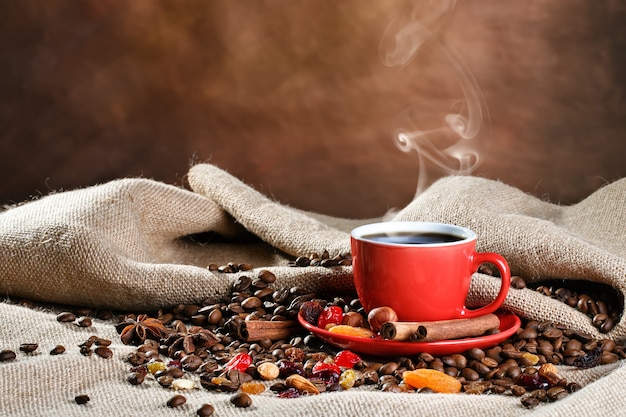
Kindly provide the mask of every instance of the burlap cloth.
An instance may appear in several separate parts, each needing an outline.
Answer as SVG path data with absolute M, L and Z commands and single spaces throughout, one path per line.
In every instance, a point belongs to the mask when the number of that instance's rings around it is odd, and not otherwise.
M 245 262 L 274 271 L 279 278 L 277 286 L 297 285 L 308 290 L 343 291 L 352 289 L 351 268 L 294 268 L 287 265 L 294 257 L 328 250 L 331 255 L 349 252 L 349 231 L 357 225 L 374 220 L 345 220 L 297 210 L 274 202 L 213 165 L 201 164 L 191 168 L 188 178 L 192 191 L 146 179 L 122 179 L 90 188 L 58 193 L 9 208 L 0 214 L 0 294 L 11 300 L 25 298 L 54 304 L 139 310 L 199 301 L 210 295 L 226 294 L 236 275 L 208 271 L 208 263 Z M 202 389 L 185 394 L 189 400 L 181 409 L 170 409 L 164 404 L 173 393 L 154 385 L 130 386 L 124 379 L 129 366 L 123 359 L 132 348 L 122 345 L 111 323 L 98 320 L 88 329 L 58 324 L 54 312 L 27 308 L 10 302 L 0 303 L 0 349 L 18 350 L 20 343 L 39 342 L 39 355 L 18 354 L 16 362 L 0 363 L 0 414 L 65 416 L 80 415 L 193 415 L 201 403 L 213 403 L 217 415 L 401 416 L 416 415 L 458 416 L 463 415 L 618 415 L 626 404 L 626 370 L 619 363 L 582 371 L 562 366 L 561 372 L 570 380 L 583 384 L 585 388 L 565 399 L 530 411 L 521 407 L 518 398 L 499 395 L 444 395 L 388 394 L 364 387 L 343 392 L 290 400 L 279 399 L 269 392 L 254 397 L 254 407 L 241 410 L 230 405 L 227 394 L 211 393 Z M 474 177 L 446 177 L 437 182 L 391 219 L 447 222 L 469 227 L 478 234 L 478 250 L 500 252 L 509 262 L 513 272 L 533 281 L 556 278 L 607 283 L 624 295 L 626 282 L 626 179 L 609 184 L 576 205 L 562 206 L 542 201 L 500 182 Z M 600 338 L 625 339 L 626 325 L 622 319 L 609 334 L 601 335 L 586 316 L 560 302 L 529 289 L 511 290 L 504 306 L 525 318 L 555 321 Z M 93 333 L 113 340 L 114 358 L 83 357 L 76 347 Z M 495 295 L 499 285 L 497 278 L 475 274 L 469 301 L 477 304 Z M 65 354 L 51 357 L 47 352 L 58 343 L 69 348 Z M 73 396 L 84 393 L 91 397 L 90 403 L 82 407 L 74 403 Z

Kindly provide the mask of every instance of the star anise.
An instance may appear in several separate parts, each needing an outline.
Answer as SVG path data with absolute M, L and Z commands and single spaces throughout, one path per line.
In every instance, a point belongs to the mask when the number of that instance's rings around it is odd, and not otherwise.
M 130 317 L 126 317 L 123 321 L 116 325 L 116 329 L 119 334 L 121 339 L 124 344 L 133 344 L 137 345 L 141 344 L 147 339 L 159 340 L 167 334 L 167 330 L 160 319 L 152 318 L 145 314 L 139 314 L 136 318 Z
M 181 331 L 169 335 L 163 340 L 163 344 L 168 347 L 168 355 L 173 358 L 175 351 L 183 350 L 187 355 L 195 352 L 197 348 L 208 348 L 220 342 L 220 338 L 209 330 L 199 326 L 193 326 Z

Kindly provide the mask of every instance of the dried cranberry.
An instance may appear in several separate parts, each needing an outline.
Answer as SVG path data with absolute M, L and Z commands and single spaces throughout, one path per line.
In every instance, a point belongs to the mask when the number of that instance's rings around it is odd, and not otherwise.
M 277 364 L 279 368 L 280 375 L 283 379 L 290 375 L 294 374 L 298 374 L 304 376 L 305 373 L 302 365 L 297 363 L 286 360 L 280 360 Z
M 538 373 L 531 374 L 521 373 L 516 379 L 516 384 L 524 387 L 528 389 L 547 389 L 551 387 L 551 385 L 545 378 L 541 377 Z
M 300 391 L 294 388 L 289 388 L 285 390 L 278 393 L 278 397 L 281 398 L 297 398 L 301 396 L 302 395 Z

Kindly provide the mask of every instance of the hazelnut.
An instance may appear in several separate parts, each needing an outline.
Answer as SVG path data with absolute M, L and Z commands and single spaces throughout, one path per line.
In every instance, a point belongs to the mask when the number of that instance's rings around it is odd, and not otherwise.
M 363 316 L 359 313 L 354 311 L 350 311 L 352 312 L 345 313 L 343 317 L 342 324 L 347 325 L 354 327 L 364 327 L 364 320 Z
M 368 314 L 368 322 L 371 329 L 376 333 L 384 323 L 389 322 L 395 322 L 399 320 L 396 313 L 393 309 L 389 307 L 384 306 L 382 307 L 377 307 L 371 310 Z

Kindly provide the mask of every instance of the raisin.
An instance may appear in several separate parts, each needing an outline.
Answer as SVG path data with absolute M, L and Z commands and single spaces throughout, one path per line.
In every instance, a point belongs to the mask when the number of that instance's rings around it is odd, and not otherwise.
M 309 323 L 313 325 L 317 325 L 318 319 L 324 309 L 320 302 L 316 301 L 306 301 L 301 305 L 300 309 L 300 313 L 305 320 Z

